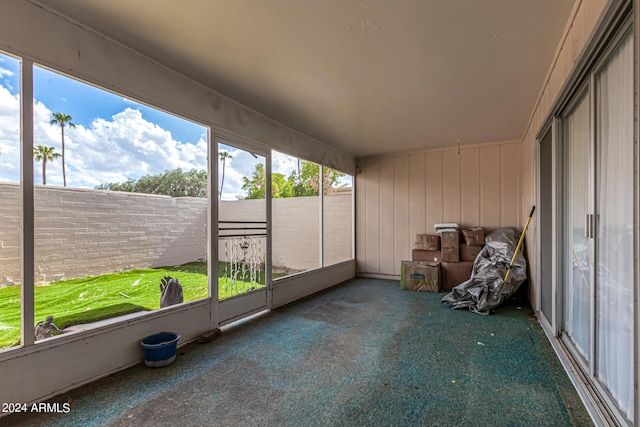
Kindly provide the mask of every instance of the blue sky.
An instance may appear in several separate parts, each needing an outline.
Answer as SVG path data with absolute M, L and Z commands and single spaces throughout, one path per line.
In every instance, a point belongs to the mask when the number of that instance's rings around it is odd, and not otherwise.
M 60 112 L 71 116 L 76 128 L 65 128 L 65 161 L 68 187 L 91 188 L 106 182 L 122 182 L 130 178 L 136 179 L 146 174 L 157 174 L 179 167 L 186 170 L 207 168 L 208 143 L 206 127 L 150 107 L 34 65 L 34 144 L 54 147 L 57 153 L 61 152 L 60 126 L 50 126 L 51 113 Z M 0 52 L 0 181 L 20 182 L 20 150 L 19 61 Z M 223 200 L 234 200 L 245 193 L 242 189 L 243 177 L 250 176 L 258 160 L 249 153 L 227 146 L 221 146 L 221 150 L 229 151 L 232 157 L 226 161 Z M 287 176 L 298 166 L 295 158 L 274 152 L 272 156 L 273 170 Z M 62 185 L 61 160 L 47 163 L 46 171 L 47 185 Z M 34 166 L 34 177 L 36 185 L 42 183 L 42 163 L 37 161 Z
M 144 119 L 154 123 L 161 124 L 163 128 L 171 132 L 174 139 L 181 142 L 196 141 L 201 138 L 206 138 L 206 128 L 200 125 L 161 111 L 94 87 L 39 67 L 34 67 L 34 96 L 36 100 L 40 100 L 50 109 L 55 112 L 63 112 L 73 117 L 73 121 L 76 125 L 81 124 L 88 128 L 94 119 L 111 117 L 128 107 L 140 110 Z

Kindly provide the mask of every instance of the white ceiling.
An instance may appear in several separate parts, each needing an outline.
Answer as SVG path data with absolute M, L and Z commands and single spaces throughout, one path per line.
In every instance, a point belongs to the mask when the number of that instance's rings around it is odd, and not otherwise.
M 356 156 L 363 156 L 453 145 L 509 140 L 522 137 L 574 4 L 572 0 L 186 0 L 37 0 L 37 2 L 123 43 L 165 65 L 302 132 Z

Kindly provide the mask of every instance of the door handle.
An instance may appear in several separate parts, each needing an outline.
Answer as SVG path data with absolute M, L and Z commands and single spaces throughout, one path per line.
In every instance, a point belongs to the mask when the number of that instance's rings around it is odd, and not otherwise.
M 585 238 L 594 238 L 594 215 L 592 214 L 585 214 L 585 228 L 584 230 Z

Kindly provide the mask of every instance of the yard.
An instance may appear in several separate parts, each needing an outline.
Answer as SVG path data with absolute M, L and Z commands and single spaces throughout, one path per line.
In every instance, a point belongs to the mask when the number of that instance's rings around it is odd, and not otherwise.
M 60 329 L 73 325 L 93 322 L 139 311 L 149 311 L 158 309 L 160 304 L 160 281 L 165 276 L 170 276 L 178 280 L 182 286 L 185 302 L 208 297 L 207 264 L 202 262 L 193 262 L 177 266 L 131 270 L 125 272 L 58 281 L 45 286 L 35 286 L 35 319 L 34 324 L 50 315 L 54 317 L 54 322 Z M 13 286 L 0 289 L 0 349 L 20 344 L 20 286 Z M 228 279 L 224 276 L 226 263 L 219 263 L 219 299 L 230 297 Z M 265 285 L 264 272 L 257 278 L 260 287 Z M 248 283 L 238 281 L 236 285 L 239 289 L 248 287 Z

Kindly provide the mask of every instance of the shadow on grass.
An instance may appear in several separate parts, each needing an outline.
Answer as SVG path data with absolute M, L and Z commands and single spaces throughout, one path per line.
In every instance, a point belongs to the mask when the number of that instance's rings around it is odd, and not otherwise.
M 94 309 L 78 313 L 55 317 L 54 321 L 57 326 L 62 329 L 71 326 L 81 324 L 91 323 L 119 316 L 141 311 L 148 310 L 148 308 L 138 305 L 127 303 L 121 303 Z

